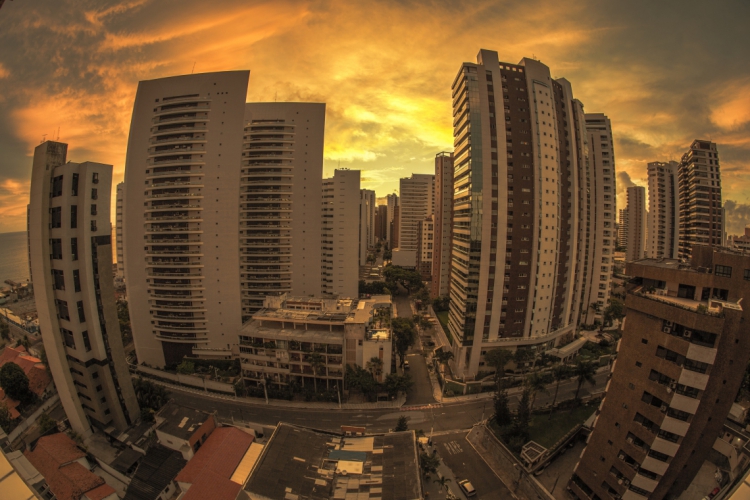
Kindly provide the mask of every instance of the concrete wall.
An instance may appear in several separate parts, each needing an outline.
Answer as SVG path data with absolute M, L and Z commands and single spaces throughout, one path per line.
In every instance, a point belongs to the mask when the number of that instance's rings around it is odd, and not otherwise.
M 227 393 L 234 394 L 234 386 L 231 384 L 209 380 L 205 380 L 196 376 L 180 374 L 175 374 L 168 372 L 139 365 L 136 371 L 149 375 L 174 382 L 180 384 L 198 388 Z

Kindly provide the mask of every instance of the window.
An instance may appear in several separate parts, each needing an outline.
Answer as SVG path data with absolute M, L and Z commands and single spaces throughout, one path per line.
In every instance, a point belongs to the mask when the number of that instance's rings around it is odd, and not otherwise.
M 746 280 L 750 281 L 750 269 L 745 269 L 743 275 L 744 280 Z
M 92 177 L 92 183 L 97 184 L 99 181 L 99 177 L 97 172 L 93 172 Z
M 691 415 L 692 414 L 673 408 L 669 407 L 667 411 L 667 416 L 683 421 L 688 421 Z
M 82 301 L 78 301 L 77 303 L 77 307 L 79 320 L 81 323 L 85 322 L 85 315 L 84 306 Z
M 77 205 L 71 205 L 71 213 L 70 211 L 71 219 L 71 223 L 70 227 L 73 229 L 77 228 Z
M 88 333 L 87 331 L 83 331 L 82 334 L 85 350 L 87 352 L 91 351 L 91 345 Z M 94 374 L 98 377 L 98 373 Z
M 77 196 L 78 194 L 78 186 L 79 174 L 75 173 L 73 174 L 72 175 L 72 196 Z
M 715 268 L 715 272 L 714 274 L 719 277 L 722 277 L 731 278 L 732 269 L 731 266 L 725 266 L 716 264 Z
M 657 436 L 662 439 L 675 443 L 679 441 L 680 437 L 679 435 L 663 430 L 659 430 Z
M 655 450 L 651 449 L 648 453 L 648 457 L 649 456 L 663 462 L 668 462 L 670 458 L 670 456 L 666 454 L 659 452 Z
M 91 214 L 92 216 L 96 216 L 97 214 L 97 206 L 96 204 L 92 204 L 91 207 Z
M 91 191 L 91 199 L 93 200 L 97 200 L 98 198 L 98 192 L 97 188 L 92 188 Z
M 65 320 L 70 320 L 67 302 L 59 299 L 55 299 L 55 303 L 57 311 L 58 317 Z
M 53 286 L 55 290 L 65 290 L 64 279 L 64 274 L 62 270 L 52 269 L 53 281 Z
M 97 231 L 97 224 L 96 220 L 91 220 L 90 224 L 91 228 L 91 231 Z
M 74 287 L 74 291 L 76 292 L 80 292 L 81 290 L 80 279 L 80 275 L 79 270 L 73 270 Z
M 62 239 L 50 239 L 51 254 L 51 258 L 57 260 L 62 260 Z
M 100 385 L 96 387 L 96 391 L 98 392 L 102 391 L 103 388 L 102 385 Z
M 51 185 L 51 197 L 58 197 L 62 195 L 63 183 L 63 176 L 57 176 L 53 178 Z
M 77 238 L 71 238 L 71 248 L 72 260 L 76 261 L 77 259 L 78 261 L 78 253 Z
M 66 346 L 71 348 L 74 349 L 76 348 L 75 341 L 73 334 L 71 331 L 64 328 L 60 328 L 60 331 L 63 337 L 63 341 Z
M 50 228 L 62 228 L 62 207 L 52 207 L 51 210 L 51 219 Z

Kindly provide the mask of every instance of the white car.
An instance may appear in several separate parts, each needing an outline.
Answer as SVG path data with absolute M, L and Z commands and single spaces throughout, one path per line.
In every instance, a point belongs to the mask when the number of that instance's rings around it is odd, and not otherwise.
M 459 480 L 458 484 L 461 489 L 467 497 L 477 496 L 476 495 L 476 490 L 468 479 L 465 479 L 460 481 Z

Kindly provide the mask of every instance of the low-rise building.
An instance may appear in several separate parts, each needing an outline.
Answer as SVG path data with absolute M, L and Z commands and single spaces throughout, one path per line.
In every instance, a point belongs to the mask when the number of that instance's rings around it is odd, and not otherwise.
M 173 402 L 168 402 L 156 416 L 157 426 L 156 433 L 159 443 L 168 448 L 180 452 L 185 460 L 190 460 L 216 427 L 216 421 L 212 414 L 191 408 L 179 405 Z
M 368 299 L 330 299 L 303 297 L 291 297 L 285 294 L 278 296 L 270 296 L 265 299 L 264 308 L 254 314 L 253 320 L 245 324 L 239 335 L 239 347 L 243 378 L 248 382 L 255 385 L 266 382 L 284 386 L 293 381 L 303 386 L 322 383 L 328 388 L 341 387 L 344 379 L 346 365 L 368 368 L 368 362 L 377 357 L 382 363 L 375 374 L 376 378 L 381 381 L 390 373 L 392 352 L 391 331 L 391 299 L 388 295 L 374 296 Z
M 318 431 L 281 422 L 266 444 L 243 490 L 251 500 L 258 500 L 292 498 L 319 500 L 354 498 L 380 498 L 392 500 L 415 500 L 423 498 L 420 477 L 417 446 L 414 431 L 410 431 L 352 437 L 339 433 Z
M 128 486 L 123 500 L 169 500 L 176 494 L 177 488 L 175 477 L 186 466 L 186 461 L 178 451 L 171 450 L 159 444 L 155 444 L 148 449 L 146 455 L 142 458 L 133 478 Z

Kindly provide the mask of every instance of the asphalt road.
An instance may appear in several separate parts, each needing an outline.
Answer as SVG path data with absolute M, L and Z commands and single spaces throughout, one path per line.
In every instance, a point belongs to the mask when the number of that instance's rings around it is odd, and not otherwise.
M 507 500 L 513 497 L 511 493 L 482 458 L 465 438 L 468 432 L 460 432 L 433 437 L 433 442 L 437 448 L 438 454 L 442 459 L 445 465 L 450 468 L 455 476 L 456 482 L 466 479 L 470 481 L 478 493 L 474 498 L 484 500 Z M 457 487 L 450 488 L 455 491 Z

